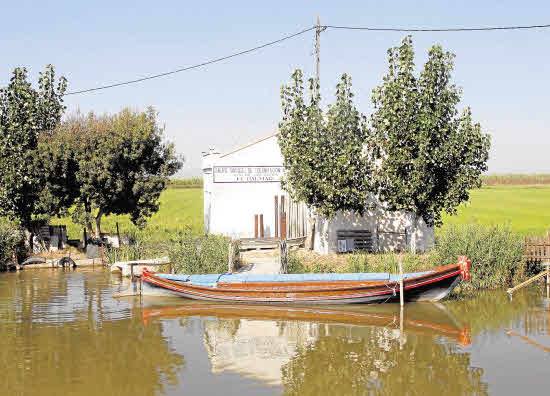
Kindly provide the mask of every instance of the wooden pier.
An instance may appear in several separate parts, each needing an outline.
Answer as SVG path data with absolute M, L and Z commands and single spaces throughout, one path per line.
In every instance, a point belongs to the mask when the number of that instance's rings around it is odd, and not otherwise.
M 538 264 L 546 268 L 542 272 L 513 287 L 508 289 L 507 291 L 511 296 L 516 291 L 535 282 L 540 279 L 546 278 L 546 284 L 547 288 L 550 287 L 550 232 L 544 237 L 526 237 L 525 242 L 525 248 L 523 258 L 526 262 Z

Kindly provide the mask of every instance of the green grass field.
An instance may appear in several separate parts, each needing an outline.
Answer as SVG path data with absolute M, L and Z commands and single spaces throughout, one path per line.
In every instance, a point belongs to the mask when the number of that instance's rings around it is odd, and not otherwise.
M 470 202 L 461 206 L 456 216 L 444 215 L 444 225 L 453 224 L 475 223 L 488 225 L 495 224 L 509 224 L 513 230 L 522 234 L 542 234 L 550 229 L 550 185 L 542 186 L 488 186 L 471 192 Z M 202 189 L 196 188 L 169 188 L 161 195 L 160 210 L 149 221 L 143 232 L 154 240 L 162 240 L 178 229 L 189 227 L 195 232 L 200 233 L 203 229 L 203 210 Z M 114 232 L 116 228 L 115 223 L 119 222 L 121 233 L 125 233 L 136 230 L 129 220 L 128 216 L 107 216 L 102 223 L 103 232 Z M 56 219 L 55 224 L 67 224 L 70 238 L 80 238 L 83 228 L 72 223 L 69 218 Z
M 160 210 L 154 215 L 149 220 L 145 228 L 142 232 L 146 235 L 150 236 L 153 240 L 161 240 L 167 237 L 175 231 L 189 226 L 194 232 L 199 233 L 203 231 L 203 195 L 202 188 L 170 188 L 162 193 L 160 200 Z M 105 216 L 102 221 L 102 231 L 115 233 L 117 221 L 119 224 L 120 232 L 124 234 L 137 231 L 137 229 L 131 222 L 128 216 Z M 66 224 L 69 238 L 80 238 L 82 235 L 82 227 L 73 223 L 70 218 L 55 219 L 52 223 L 57 224 Z
M 509 224 L 513 230 L 524 235 L 533 234 L 543 234 L 550 230 L 550 185 L 530 186 L 520 186 L 501 185 L 497 186 L 487 186 L 480 189 L 471 191 L 470 201 L 459 208 L 457 215 L 453 216 L 444 215 L 444 225 L 451 224 L 477 223 L 486 225 L 499 224 Z

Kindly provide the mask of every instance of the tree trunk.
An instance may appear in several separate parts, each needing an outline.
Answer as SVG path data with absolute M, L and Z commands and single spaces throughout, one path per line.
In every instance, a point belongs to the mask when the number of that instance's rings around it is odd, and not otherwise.
M 29 232 L 28 239 L 29 237 L 28 241 L 30 249 L 29 249 L 31 254 L 35 253 L 34 252 L 34 234 L 31 229 Z
M 97 216 L 95 218 L 95 234 L 96 238 L 100 239 L 101 237 L 101 218 L 103 214 L 102 210 L 100 209 L 98 212 Z
M 309 250 L 313 250 L 314 248 L 314 239 L 315 231 L 316 215 L 315 217 L 311 212 L 309 217 L 308 215 L 308 228 L 307 235 L 305 243 L 305 247 Z
M 86 225 L 87 236 L 90 237 L 94 235 L 92 224 L 90 220 L 90 219 L 92 215 L 91 205 L 86 201 L 85 200 L 84 206 L 86 222 L 85 227 Z

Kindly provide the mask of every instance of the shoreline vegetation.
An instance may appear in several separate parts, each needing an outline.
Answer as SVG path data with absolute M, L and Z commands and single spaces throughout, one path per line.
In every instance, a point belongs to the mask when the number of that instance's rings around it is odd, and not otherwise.
M 489 226 L 469 224 L 447 227 L 436 234 L 435 246 L 430 251 L 423 254 L 414 254 L 406 252 L 402 254 L 404 272 L 414 272 L 428 270 L 435 266 L 447 264 L 456 262 L 458 256 L 466 255 L 472 262 L 472 281 L 462 283 L 455 295 L 466 296 L 482 290 L 495 289 L 515 284 L 524 280 L 538 269 L 522 260 L 523 248 L 523 238 L 505 225 Z M 375 254 L 355 253 L 340 255 L 321 256 L 308 251 L 299 250 L 290 253 L 289 262 L 289 272 L 297 273 L 304 272 L 383 272 L 398 273 L 399 253 L 379 253 Z
M 529 266 L 521 260 L 524 236 L 528 234 L 543 234 L 550 224 L 550 219 L 544 218 L 543 206 L 550 198 L 550 175 L 490 175 L 484 177 L 484 187 L 471 191 L 471 202 L 460 207 L 456 216 L 443 218 L 445 225 L 436 231 L 436 245 L 429 253 L 415 255 L 410 253 L 403 253 L 404 271 L 409 272 L 420 271 L 439 265 L 456 261 L 458 255 L 467 255 L 473 262 L 473 281 L 462 286 L 456 295 L 466 295 L 481 290 L 501 287 L 519 282 L 538 269 Z M 108 261 L 139 259 L 169 254 L 175 264 L 176 271 L 182 273 L 218 273 L 227 271 L 228 238 L 212 235 L 202 236 L 202 180 L 198 178 L 171 180 L 167 189 L 161 196 L 160 211 L 154 214 L 145 227 L 140 229 L 132 225 L 126 216 L 106 216 L 103 222 L 105 231 L 114 231 L 118 221 L 122 234 L 129 235 L 135 244 L 108 252 Z M 291 251 L 289 258 L 289 272 L 397 272 L 398 255 L 394 253 L 364 254 L 360 253 L 322 256 L 303 249 Z M 19 246 L 21 236 L 13 225 L 0 220 L 0 258 L 5 261 L 10 259 L 13 251 Z M 81 237 L 82 229 L 70 221 L 70 217 L 54 219 L 53 224 L 67 224 L 70 239 Z M 535 222 L 542 217 L 541 225 Z M 522 208 L 530 213 L 522 213 Z
M 461 284 L 453 294 L 457 298 L 473 296 L 484 290 L 497 289 L 519 283 L 540 269 L 536 266 L 528 264 L 522 259 L 523 249 L 523 238 L 506 225 L 490 226 L 471 224 L 447 227 L 437 234 L 434 248 L 425 254 L 402 253 L 404 272 L 415 272 L 427 270 L 437 266 L 456 262 L 458 256 L 465 255 L 472 260 L 472 280 Z M 189 229 L 177 233 L 162 246 L 141 239 L 133 246 L 125 246 L 119 249 L 112 249 L 109 258 L 121 260 L 139 259 L 167 253 L 171 258 L 177 273 L 195 274 L 200 273 L 223 273 L 227 271 L 227 267 L 230 239 L 219 235 L 196 235 Z M 399 253 L 357 253 L 320 255 L 304 249 L 294 249 L 289 252 L 288 273 L 335 273 L 358 272 L 383 272 L 398 273 Z

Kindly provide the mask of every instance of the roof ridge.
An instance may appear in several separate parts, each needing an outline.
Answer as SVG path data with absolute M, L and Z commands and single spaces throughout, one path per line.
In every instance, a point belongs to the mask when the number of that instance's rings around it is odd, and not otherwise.
M 275 136 L 279 134 L 279 131 L 272 133 L 269 135 L 253 141 L 242 146 L 236 148 L 232 150 L 221 155 L 220 156 L 219 158 L 222 158 L 234 153 L 242 150 L 256 144 Z

